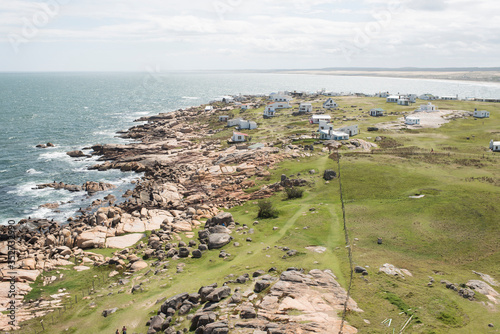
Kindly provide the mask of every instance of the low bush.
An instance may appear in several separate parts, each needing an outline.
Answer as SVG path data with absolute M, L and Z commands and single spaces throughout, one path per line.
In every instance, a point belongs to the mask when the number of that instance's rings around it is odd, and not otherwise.
M 301 198 L 303 197 L 304 190 L 296 187 L 291 187 L 289 188 L 285 188 L 284 190 L 286 199 L 290 199 Z
M 277 218 L 278 216 L 278 212 L 274 207 L 271 201 L 269 200 L 262 200 L 258 202 L 259 211 L 258 212 L 258 218 Z

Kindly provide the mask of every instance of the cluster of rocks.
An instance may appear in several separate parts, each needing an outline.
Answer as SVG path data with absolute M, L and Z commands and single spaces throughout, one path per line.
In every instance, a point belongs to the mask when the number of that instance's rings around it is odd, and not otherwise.
M 277 277 L 259 269 L 251 275 L 246 274 L 226 282 L 221 288 L 216 284 L 201 287 L 196 293 L 181 293 L 164 301 L 158 311 L 147 323 L 149 334 L 160 333 L 181 333 L 189 330 L 199 334 L 221 334 L 233 332 L 249 333 L 261 332 L 270 334 L 299 333 L 317 333 L 338 332 L 341 320 L 338 314 L 344 307 L 346 300 L 350 311 L 362 312 L 352 299 L 347 300 L 347 292 L 337 283 L 331 271 L 312 270 L 307 274 L 296 268 L 290 268 Z M 357 333 L 356 328 L 344 323 L 343 333 Z M 189 328 L 182 329 L 185 320 L 189 320 Z M 230 284 L 236 284 L 235 289 L 231 289 Z M 273 273 L 276 268 L 271 268 L 268 272 Z
M 452 283 L 446 280 L 442 280 L 441 283 L 446 286 L 446 288 L 457 292 L 459 296 L 461 296 L 466 299 L 473 300 L 474 300 L 475 292 L 464 285 L 463 287 L 455 283 Z
M 49 142 L 45 143 L 47 144 L 40 144 L 36 145 L 36 148 L 42 148 L 55 147 L 55 145 L 53 143 Z
M 113 184 L 101 182 L 87 181 L 83 185 L 79 186 L 79 185 L 66 184 L 62 182 L 56 182 L 36 185 L 36 189 L 42 189 L 49 188 L 58 189 L 56 190 L 62 189 L 67 190 L 71 192 L 85 191 L 91 196 L 98 192 L 113 189 L 117 187 Z

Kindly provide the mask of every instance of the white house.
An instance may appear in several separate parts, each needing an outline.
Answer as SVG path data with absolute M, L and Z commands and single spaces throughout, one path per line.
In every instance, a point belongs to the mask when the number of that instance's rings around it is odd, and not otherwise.
M 398 105 L 407 106 L 409 106 L 411 103 L 410 99 L 406 97 L 402 97 L 398 99 L 397 102 Z
M 395 95 L 391 95 L 386 98 L 386 102 L 389 103 L 397 103 L 400 98 L 400 96 Z
M 348 126 L 337 129 L 337 131 L 346 133 L 351 137 L 356 135 L 359 134 L 359 130 L 358 125 L 350 125 L 352 126 Z
M 318 124 L 319 124 L 318 132 L 319 131 L 324 130 L 330 128 L 332 126 L 328 121 L 324 120 L 320 120 Z
M 242 119 L 241 118 L 238 125 L 239 129 L 250 129 L 248 130 L 256 129 L 257 127 L 257 123 L 253 121 L 249 121 Z
M 223 96 L 222 98 L 222 102 L 225 103 L 230 103 L 234 102 L 234 98 L 231 96 Z
M 418 96 L 415 94 L 407 94 L 405 97 L 409 99 L 411 103 L 415 103 Z
M 268 118 L 276 116 L 276 110 L 272 107 L 267 107 L 264 109 L 263 116 L 264 118 Z
M 347 133 L 339 131 L 333 130 L 332 128 L 328 128 L 328 129 L 318 131 L 320 132 L 320 139 L 323 140 L 347 140 L 349 139 L 349 135 Z
M 386 98 L 390 96 L 389 92 L 380 92 L 374 95 L 375 97 Z
M 214 108 L 210 105 L 209 105 L 205 107 L 204 110 L 206 112 L 214 110 L 212 109 Z
M 430 102 L 429 102 L 426 104 L 420 105 L 420 108 L 416 110 L 419 111 L 431 112 L 439 110 L 437 108 L 437 107 Z
M 436 96 L 432 95 L 433 94 L 425 93 L 427 94 L 423 94 L 419 96 L 419 99 L 426 100 L 436 100 Z
M 229 116 L 227 115 L 221 115 L 223 116 L 219 116 L 219 122 L 227 122 L 229 120 Z
M 338 106 L 338 104 L 332 99 L 334 98 L 328 98 L 323 104 L 323 108 L 330 109 L 337 108 Z
M 407 116 L 405 119 L 405 124 L 410 125 L 416 125 L 420 124 L 420 118 L 416 116 Z
M 329 115 L 311 115 L 313 116 L 309 118 L 310 124 L 319 124 L 320 122 L 321 121 L 330 122 L 331 118 L 331 116 Z
M 301 113 L 305 113 L 312 112 L 313 108 L 311 103 L 301 103 L 299 107 L 299 112 Z
M 496 152 L 500 152 L 500 141 L 495 141 L 491 140 L 490 143 L 489 147 L 492 151 Z
M 242 120 L 242 118 L 233 118 L 235 119 L 230 119 L 227 121 L 227 125 L 228 127 L 232 127 L 238 125 L 239 125 L 240 120 Z
M 454 96 L 440 96 L 439 99 L 444 100 L 458 100 L 458 95 Z
M 249 109 L 249 105 L 245 104 L 242 104 L 241 106 L 241 110 L 248 110 Z
M 380 108 L 373 108 L 375 109 L 371 109 L 369 115 L 375 117 L 379 117 L 384 115 L 384 110 Z
M 488 111 L 484 110 L 479 110 L 475 109 L 473 116 L 477 118 L 489 118 L 490 114 Z
M 272 102 L 274 103 L 270 103 L 266 106 L 271 106 L 275 109 L 280 109 L 291 108 L 290 104 L 287 102 Z
M 275 102 L 290 102 L 292 99 L 292 97 L 283 93 L 277 93 L 279 94 L 274 93 L 270 95 L 270 99 Z
M 231 137 L 231 141 L 234 142 L 243 142 L 247 141 L 248 134 L 243 133 L 239 132 L 233 132 L 233 136 Z

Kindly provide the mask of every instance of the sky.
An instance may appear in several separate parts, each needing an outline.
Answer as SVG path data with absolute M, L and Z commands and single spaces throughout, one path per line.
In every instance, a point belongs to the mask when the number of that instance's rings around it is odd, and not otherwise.
M 142 71 L 264 69 L 314 69 L 330 67 L 498 67 L 500 57 L 500 1 L 484 0 L 210 0 L 0 0 L 0 71 Z

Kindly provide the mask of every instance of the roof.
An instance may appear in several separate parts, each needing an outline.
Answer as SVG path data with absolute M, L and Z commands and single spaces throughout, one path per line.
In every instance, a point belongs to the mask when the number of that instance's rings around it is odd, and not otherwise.
M 416 116 L 407 116 L 406 119 L 420 119 L 420 117 Z
M 332 135 L 339 136 L 348 136 L 348 134 L 344 132 L 340 131 L 332 131 Z
M 331 119 L 331 116 L 329 115 L 312 115 L 312 117 L 310 118 L 317 119 L 325 118 L 327 119 Z
M 500 141 L 493 141 L 493 145 L 496 146 L 500 146 Z
M 384 109 L 380 108 L 375 108 L 371 109 L 372 112 L 372 110 L 376 111 L 383 111 L 381 112 L 386 111 Z
M 313 105 L 310 103 L 302 103 L 299 105 L 304 106 Z
M 396 95 L 392 95 L 387 97 L 389 100 L 389 98 L 394 99 L 398 99 L 401 97 Z
M 250 135 L 244 133 L 238 132 L 233 132 L 233 135 L 237 135 L 248 136 Z

